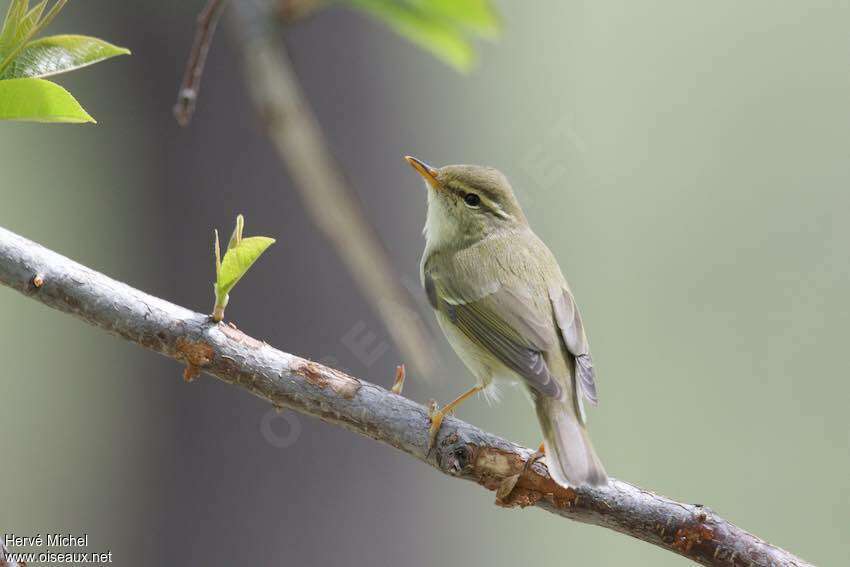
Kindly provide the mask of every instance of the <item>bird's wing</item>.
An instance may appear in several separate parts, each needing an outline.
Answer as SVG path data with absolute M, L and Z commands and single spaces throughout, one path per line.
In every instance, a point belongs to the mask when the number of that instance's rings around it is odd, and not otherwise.
M 528 306 L 532 298 L 530 292 L 527 296 L 521 291 L 511 290 L 495 281 L 483 282 L 473 276 L 470 280 L 462 278 L 442 278 L 426 270 L 423 274 L 423 281 L 429 301 L 434 309 L 442 313 L 475 344 L 490 353 L 506 366 L 525 379 L 529 386 L 540 394 L 557 398 L 562 396 L 561 386 L 551 374 L 544 358 L 544 353 L 559 343 L 551 322 L 543 320 Z M 470 282 L 465 284 L 461 280 Z
M 582 323 L 580 314 L 574 299 L 569 289 L 562 287 L 550 290 L 550 296 L 556 321 L 567 349 L 574 356 L 576 382 L 584 396 L 593 405 L 597 405 L 598 401 L 595 379 L 595 373 L 587 339 Z

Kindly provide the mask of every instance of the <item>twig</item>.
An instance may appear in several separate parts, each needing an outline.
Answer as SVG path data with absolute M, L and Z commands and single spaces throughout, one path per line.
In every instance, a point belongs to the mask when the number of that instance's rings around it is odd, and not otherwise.
M 402 287 L 386 252 L 329 148 L 317 119 L 305 95 L 279 36 L 274 12 L 268 3 L 260 0 L 239 0 L 233 4 L 232 13 L 244 62 L 245 78 L 264 128 L 291 176 L 315 225 L 332 244 L 350 272 L 360 291 L 378 313 L 401 352 L 403 359 L 420 375 L 429 375 L 433 367 L 433 344 L 408 292 Z
M 174 115 L 180 126 L 187 126 L 193 114 L 199 91 L 205 63 L 216 28 L 228 0 L 209 0 L 197 19 L 196 30 L 192 48 L 185 68 L 184 75 L 178 94 L 178 99 L 173 109 Z
M 282 352 L 225 324 L 212 322 L 208 317 L 144 293 L 83 266 L 0 227 L 0 282 L 46 305 L 71 314 L 95 326 L 247 390 L 279 407 L 286 406 L 380 441 L 405 452 L 448 475 L 471 480 L 490 490 L 498 490 L 506 480 L 516 483 L 512 490 L 500 491 L 500 506 L 536 506 L 560 516 L 612 529 L 672 551 L 704 565 L 721 566 L 805 567 L 809 564 L 726 521 L 706 507 L 676 502 L 614 478 L 606 487 L 571 490 L 558 486 L 549 476 L 544 464 L 538 461 L 523 472 L 524 462 L 534 453 L 450 416 L 444 420 L 434 449 L 429 452 L 428 415 L 426 407 L 370 383 L 294 355 Z M 32 284 L 36 275 L 42 279 L 40 288 Z

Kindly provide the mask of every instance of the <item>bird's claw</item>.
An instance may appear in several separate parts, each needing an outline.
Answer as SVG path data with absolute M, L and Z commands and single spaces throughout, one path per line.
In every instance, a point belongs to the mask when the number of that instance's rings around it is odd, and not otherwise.
M 527 472 L 533 465 L 536 462 L 545 456 L 545 447 L 543 443 L 541 443 L 537 450 L 528 457 L 523 466 L 523 474 Z
M 520 472 L 503 479 L 496 492 L 496 503 L 503 506 L 510 506 L 509 498 L 517 484 L 521 476 L 526 475 L 535 462 L 545 456 L 545 448 L 542 442 L 538 449 L 527 458 Z
M 452 414 L 457 407 L 467 399 L 476 393 L 482 390 L 481 384 L 476 386 L 465 392 L 446 405 L 442 408 L 438 408 L 437 404 L 434 400 L 430 400 L 428 412 L 431 423 L 429 430 L 429 438 L 428 455 L 431 451 L 444 418 L 446 414 Z

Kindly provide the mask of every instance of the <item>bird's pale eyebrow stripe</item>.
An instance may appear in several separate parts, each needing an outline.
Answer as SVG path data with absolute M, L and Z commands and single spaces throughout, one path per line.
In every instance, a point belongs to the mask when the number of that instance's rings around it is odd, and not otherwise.
M 502 218 L 504 219 L 508 219 L 510 215 L 501 208 L 502 207 L 494 203 L 494 209 L 493 207 L 494 212 Z

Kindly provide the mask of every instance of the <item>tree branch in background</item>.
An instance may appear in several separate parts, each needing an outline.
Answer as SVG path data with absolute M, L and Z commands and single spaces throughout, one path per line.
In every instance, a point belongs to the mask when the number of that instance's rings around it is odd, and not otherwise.
M 404 359 L 421 375 L 428 375 L 432 370 L 433 345 L 409 293 L 403 288 L 395 274 L 385 250 L 369 222 L 328 145 L 315 115 L 301 88 L 278 34 L 278 18 L 285 17 L 289 21 L 302 18 L 316 10 L 320 4 L 314 0 L 284 0 L 275 6 L 264 0 L 240 0 L 234 3 L 234 23 L 240 39 L 247 83 L 263 126 L 292 178 L 315 225 L 333 245 L 362 293 L 377 312 Z M 204 62 L 216 24 L 227 0 L 210 0 L 199 17 L 196 37 L 174 113 L 181 125 L 187 124 L 194 106 Z
M 0 283 L 50 307 L 71 314 L 95 326 L 246 390 L 278 407 L 287 407 L 374 439 L 405 452 L 449 476 L 467 479 L 497 493 L 497 504 L 509 507 L 535 506 L 563 517 L 616 530 L 709 566 L 805 567 L 809 564 L 726 521 L 706 507 L 676 502 L 616 479 L 599 488 L 566 489 L 555 484 L 541 461 L 527 467 L 523 466 L 534 452 L 488 433 L 455 418 L 446 417 L 434 446 L 429 452 L 429 419 L 426 407 L 370 383 L 294 355 L 282 352 L 225 324 L 213 323 L 208 317 L 144 293 L 83 266 L 0 227 Z
M 218 23 L 229 0 L 208 0 L 207 4 L 198 17 L 193 45 L 185 68 L 184 75 L 178 94 L 178 99 L 173 109 L 175 118 L 181 126 L 187 126 L 193 114 L 200 87 L 204 67 L 211 43 Z
M 279 25 L 268 5 L 260 0 L 240 0 L 233 5 L 233 22 L 242 52 L 245 77 L 261 122 L 299 192 L 308 213 L 319 230 L 332 244 L 363 294 L 378 313 L 404 358 L 420 375 L 428 375 L 433 367 L 433 345 L 409 293 L 400 284 L 385 250 L 328 146 L 318 121 L 305 95 L 279 36 Z

